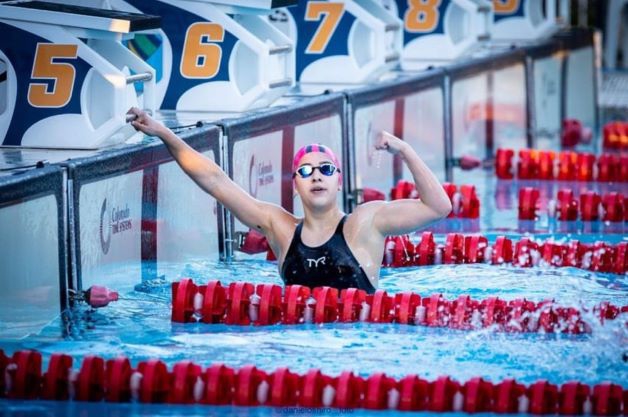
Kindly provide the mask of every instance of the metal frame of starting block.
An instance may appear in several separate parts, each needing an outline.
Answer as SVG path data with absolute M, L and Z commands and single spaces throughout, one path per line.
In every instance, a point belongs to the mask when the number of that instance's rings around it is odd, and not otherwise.
M 262 7 L 278 2 L 256 1 L 252 3 L 240 0 L 222 0 L 217 2 L 204 0 L 111 0 L 110 5 L 117 10 L 136 11 L 163 16 L 161 29 L 144 34 L 140 42 L 127 45 L 149 63 L 157 68 L 157 106 L 164 110 L 222 112 L 239 112 L 267 106 L 286 92 L 294 83 L 294 48 L 290 39 L 268 23 L 264 14 L 273 11 Z M 283 0 L 280 4 L 294 4 L 296 0 Z
M 487 0 L 445 0 L 426 2 L 419 0 L 395 0 L 387 2 L 389 8 L 401 18 L 404 28 L 404 46 L 402 56 L 402 69 L 407 70 L 420 70 L 435 65 L 443 65 L 464 55 L 476 49 L 490 38 L 492 19 L 492 10 L 491 3 Z
M 7 146 L 92 149 L 123 142 L 137 133 L 126 121 L 125 113 L 132 105 L 154 110 L 155 72 L 150 66 L 126 49 L 120 41 L 132 37 L 135 31 L 158 27 L 159 18 L 97 9 L 26 0 L 0 3 L 0 25 L 3 35 L 0 39 L 0 60 L 6 66 L 6 106 L 0 106 L 0 144 Z M 135 83 L 143 82 L 143 93 L 136 93 Z
M 297 55 L 297 78 L 300 84 L 334 84 L 351 85 L 360 84 L 375 80 L 381 75 L 397 66 L 399 62 L 402 48 L 402 25 L 400 20 L 380 4 L 379 0 L 354 0 L 314 1 L 299 1 L 299 6 L 284 9 L 267 17 L 272 23 L 295 42 Z
M 493 40 L 510 42 L 521 41 L 533 41 L 551 36 L 561 29 L 564 25 L 569 23 L 570 18 L 569 5 L 569 0 L 558 0 L 559 4 L 555 1 L 525 0 L 493 0 L 494 6 L 494 19 L 492 35 Z

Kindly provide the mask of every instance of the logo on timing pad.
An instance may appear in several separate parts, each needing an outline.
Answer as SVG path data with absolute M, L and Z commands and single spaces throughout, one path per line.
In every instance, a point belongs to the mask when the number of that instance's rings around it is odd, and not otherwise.
M 107 199 L 105 198 L 102 205 L 101 209 L 100 222 L 100 239 L 101 247 L 103 254 L 107 254 L 109 250 L 111 242 L 111 226 L 107 223 L 105 227 L 105 215 L 107 211 Z M 106 238 L 104 231 L 106 228 Z
M 306 259 L 308 262 L 308 267 L 312 268 L 312 265 L 317 268 L 319 263 L 321 263 L 323 265 L 325 265 L 325 261 L 326 257 L 324 256 L 317 259 Z

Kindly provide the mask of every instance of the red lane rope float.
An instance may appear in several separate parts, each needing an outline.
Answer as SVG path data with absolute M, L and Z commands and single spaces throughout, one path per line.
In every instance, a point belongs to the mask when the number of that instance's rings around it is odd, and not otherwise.
M 559 386 L 542 379 L 527 386 L 509 378 L 495 384 L 477 376 L 463 383 L 444 375 L 431 382 L 412 374 L 398 380 L 380 371 L 364 378 L 346 370 L 336 377 L 326 375 L 318 369 L 312 369 L 302 376 L 284 367 L 268 373 L 250 364 L 235 370 L 222 364 L 214 364 L 205 369 L 189 360 L 176 363 L 170 371 L 163 362 L 156 359 L 140 362 L 136 369 L 132 369 L 128 358 L 122 357 L 105 361 L 97 356 L 85 357 L 78 372 L 72 370 L 72 358 L 62 354 L 52 354 L 47 373 L 42 377 L 40 352 L 19 350 L 8 359 L 0 349 L 0 358 L 6 359 L 5 382 L 0 395 L 16 399 L 77 400 L 104 401 L 111 403 L 126 403 L 130 402 L 155 403 L 287 407 L 296 406 L 316 408 L 329 407 L 348 409 L 400 410 L 404 411 L 525 413 L 539 415 L 554 414 L 615 416 L 628 411 L 628 391 L 620 385 L 607 382 L 591 386 L 575 381 L 567 382 Z
M 619 155 L 615 154 L 603 153 L 597 157 L 593 154 L 564 151 L 557 154 L 552 151 L 528 149 L 523 149 L 518 152 L 516 175 L 518 179 L 525 180 L 595 181 L 604 182 L 623 182 L 628 181 L 628 154 L 624 153 Z M 495 172 L 498 179 L 510 180 L 515 177 L 513 160 L 515 153 L 512 149 L 505 149 L 501 148 L 496 150 L 495 161 Z
M 458 186 L 451 183 L 443 183 L 442 186 L 449 197 L 453 208 L 447 218 L 452 218 L 456 217 L 461 218 L 475 219 L 479 218 L 480 206 L 480 202 L 476 192 L 475 186 L 471 185 L 462 185 Z M 391 189 L 390 194 L 391 200 L 420 198 L 416 190 L 414 183 L 400 179 L 397 184 Z
M 615 122 L 610 122 L 604 125 L 603 130 L 603 144 L 604 148 L 611 149 L 628 149 L 628 123 L 620 121 L 613 121 Z
M 596 192 L 587 190 L 581 192 L 579 198 L 575 198 L 572 189 L 564 188 L 557 192 L 556 198 L 548 201 L 547 210 L 549 217 L 556 218 L 560 221 L 575 221 L 579 218 L 583 221 L 623 222 L 628 220 L 628 200 L 622 193 L 612 192 L 600 196 Z M 538 217 L 536 212 L 540 209 L 539 202 L 540 192 L 537 188 L 529 187 L 524 187 L 519 190 L 518 216 L 520 220 L 534 220 Z
M 494 265 L 511 264 L 521 267 L 543 266 L 562 267 L 575 267 L 592 271 L 619 274 L 625 274 L 628 270 L 628 242 L 621 242 L 615 245 L 599 241 L 592 244 L 585 244 L 573 239 L 568 243 L 560 243 L 551 239 L 539 241 L 526 237 L 514 242 L 503 236 L 499 236 L 492 245 L 488 244 L 488 239 L 481 235 L 464 235 L 457 233 L 448 233 L 444 244 L 435 244 L 433 232 L 423 232 L 420 240 L 416 245 L 412 243 L 408 235 L 391 237 L 386 238 L 382 266 L 393 267 L 422 266 L 440 264 L 461 264 L 486 263 Z
M 407 292 L 390 295 L 385 290 L 379 290 L 368 296 L 363 290 L 355 289 L 338 290 L 330 287 L 318 287 L 311 290 L 301 286 L 287 286 L 282 294 L 274 284 L 259 284 L 250 293 L 249 300 L 244 297 L 229 299 L 221 318 L 225 324 L 258 325 L 345 322 L 358 322 L 412 324 L 433 327 L 449 327 L 454 329 L 469 330 L 491 327 L 501 331 L 514 332 L 534 332 L 579 334 L 591 331 L 590 325 L 583 320 L 583 313 L 589 313 L 575 308 L 559 306 L 548 300 L 536 303 L 525 299 L 515 299 L 508 302 L 495 297 L 480 301 L 463 294 L 455 300 L 446 300 L 441 293 L 422 298 L 419 294 Z M 602 321 L 615 319 L 619 314 L 628 312 L 628 306 L 615 306 L 609 303 L 603 303 L 593 308 L 592 314 Z M 172 298 L 172 321 L 181 316 L 180 310 L 194 310 L 188 322 L 203 321 L 202 309 L 183 303 L 181 299 Z M 197 286 L 188 278 L 172 285 L 180 287 L 184 285 L 191 289 L 195 297 L 202 297 L 204 286 Z M 249 283 L 231 283 L 229 287 L 238 288 L 254 287 Z M 275 311 L 274 320 L 268 320 L 261 311 Z M 259 298 L 256 294 L 276 291 L 276 296 Z M 209 284 L 228 292 L 226 288 L 216 281 Z M 230 311 L 237 311 L 238 320 L 233 320 Z

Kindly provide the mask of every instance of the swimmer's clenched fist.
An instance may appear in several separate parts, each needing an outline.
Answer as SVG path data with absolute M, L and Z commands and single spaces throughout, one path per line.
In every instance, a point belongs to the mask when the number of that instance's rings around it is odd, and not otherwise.
M 404 147 L 409 146 L 406 142 L 389 133 L 385 131 L 381 131 L 378 136 L 375 145 L 376 150 L 386 150 L 390 153 L 394 155 L 402 151 Z
M 135 107 L 132 107 L 127 113 L 127 120 L 130 120 L 131 125 L 137 130 L 151 136 L 160 136 L 165 133 L 166 127 L 160 122 L 155 120 L 145 111 Z

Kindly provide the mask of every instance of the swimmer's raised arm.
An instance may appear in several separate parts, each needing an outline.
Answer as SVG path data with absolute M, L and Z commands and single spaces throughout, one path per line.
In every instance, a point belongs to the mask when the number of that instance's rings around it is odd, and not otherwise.
M 375 147 L 380 150 L 387 150 L 392 154 L 399 154 L 413 175 L 415 185 L 421 200 L 409 199 L 397 200 L 380 204 L 374 214 L 373 221 L 374 226 L 383 236 L 410 233 L 429 223 L 440 219 L 448 215 L 452 208 L 450 200 L 439 181 L 410 145 L 402 140 L 387 132 L 381 132 Z
M 288 212 L 277 205 L 255 199 L 229 178 L 227 174 L 214 162 L 192 148 L 168 128 L 140 109 L 132 108 L 127 114 L 136 116 L 131 122 L 134 128 L 148 135 L 159 137 L 166 146 L 173 157 L 187 175 L 200 187 L 215 198 L 228 209 L 241 221 L 249 227 L 254 228 L 266 234 L 272 230 L 273 218 L 291 216 Z

